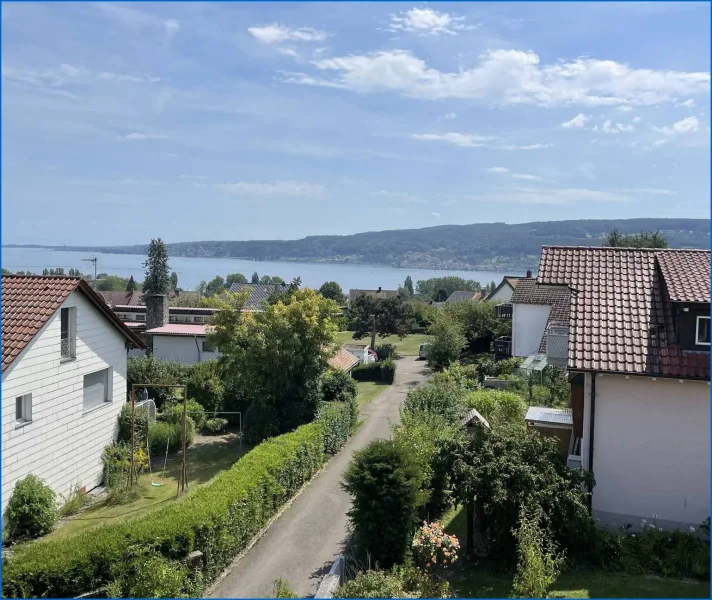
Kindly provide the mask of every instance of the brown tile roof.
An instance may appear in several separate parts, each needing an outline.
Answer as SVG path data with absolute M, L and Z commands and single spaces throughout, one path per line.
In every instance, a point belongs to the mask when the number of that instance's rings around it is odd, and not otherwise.
M 656 257 L 666 285 L 670 300 L 674 302 L 705 303 L 710 303 L 710 252 L 706 250 L 675 250 L 656 252 Z
M 572 311 L 570 323 L 569 368 L 576 370 L 593 370 L 646 375 L 710 379 L 709 353 L 683 350 L 671 341 L 672 309 L 663 278 L 665 270 L 672 277 L 677 290 L 683 280 L 681 273 L 693 253 L 695 261 L 705 262 L 709 271 L 709 251 L 665 250 L 652 249 L 543 246 L 537 281 L 546 284 L 569 284 L 572 289 Z M 685 298 L 697 298 L 689 301 L 709 302 L 709 287 L 698 292 L 687 289 Z M 694 272 L 701 272 L 699 264 Z
M 328 359 L 328 363 L 332 368 L 345 371 L 349 371 L 359 364 L 359 359 L 356 357 L 343 347 L 338 349 L 335 355 Z
M 83 292 L 87 297 L 121 332 L 129 341 L 140 348 L 145 347 L 140 339 L 123 324 L 107 305 L 101 296 L 90 287 L 83 279 L 72 277 L 2 275 L 2 371 L 4 372 L 75 289 Z
M 124 291 L 99 291 L 99 293 L 110 306 L 144 306 L 145 304 L 143 298 L 143 292 L 139 291 L 130 292 Z
M 547 330 L 550 324 L 569 324 L 571 308 L 570 289 L 566 286 L 549 286 L 538 284 L 536 279 L 530 278 L 520 278 L 510 301 L 513 304 L 535 304 L 552 306 L 540 341 L 539 352 L 546 353 Z
M 479 300 L 481 297 L 481 293 L 479 292 L 458 290 L 453 292 L 445 301 L 447 303 L 472 300 Z

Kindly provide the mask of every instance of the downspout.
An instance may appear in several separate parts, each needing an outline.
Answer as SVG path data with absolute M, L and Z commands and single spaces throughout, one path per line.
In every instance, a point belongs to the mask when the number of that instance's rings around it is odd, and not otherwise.
M 596 387 L 596 371 L 591 372 L 591 386 L 590 397 L 591 403 L 590 412 L 589 435 L 589 445 L 588 468 L 589 472 L 593 473 L 594 432 L 595 434 L 595 409 Z M 592 493 L 592 486 L 589 486 L 589 493 Z
M 196 348 L 198 352 L 198 363 L 202 362 L 201 361 L 201 353 L 197 338 L 197 336 L 194 336 L 193 335 L 196 346 Z

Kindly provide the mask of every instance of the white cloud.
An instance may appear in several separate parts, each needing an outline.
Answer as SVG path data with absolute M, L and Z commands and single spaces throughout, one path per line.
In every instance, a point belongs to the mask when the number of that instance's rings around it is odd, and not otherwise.
M 239 182 L 230 182 L 213 184 L 212 187 L 230 194 L 235 195 L 274 197 L 284 196 L 297 197 L 319 197 L 323 196 L 326 190 L 325 186 L 306 182 L 292 181 L 276 181 L 264 183 L 253 183 L 241 181 Z
M 397 15 L 391 15 L 391 21 L 387 31 L 396 32 L 409 32 L 424 35 L 431 35 L 436 36 L 441 34 L 456 35 L 459 31 L 476 29 L 476 26 L 469 26 L 464 24 L 465 17 L 453 15 L 428 8 L 413 8 L 407 11 L 403 11 Z
M 515 179 L 530 181 L 549 181 L 537 175 L 518 173 L 511 173 L 511 177 Z
M 643 119 L 639 116 L 637 116 L 632 119 L 633 124 L 634 123 L 637 123 L 641 121 Z
M 637 194 L 648 195 L 667 196 L 671 196 L 676 195 L 679 193 L 673 190 L 662 188 L 632 188 L 628 189 L 622 189 L 617 191 L 626 194 Z
M 431 214 L 436 217 L 440 217 L 441 216 L 440 213 L 436 212 L 432 212 Z
M 416 134 L 412 135 L 413 139 L 428 141 L 443 141 L 461 147 L 477 147 L 485 145 L 482 142 L 492 139 L 491 137 L 483 136 L 475 134 L 466 134 L 453 132 L 442 134 Z
M 710 72 L 683 72 L 632 68 L 616 61 L 581 58 L 541 66 L 539 56 L 533 52 L 508 49 L 490 50 L 480 55 L 478 64 L 471 68 L 448 73 L 431 67 L 408 51 L 396 49 L 317 60 L 312 63 L 322 77 L 301 73 L 285 74 L 285 81 L 293 83 L 340 88 L 362 93 L 391 93 L 427 99 L 460 98 L 479 100 L 484 104 L 501 105 L 531 104 L 542 106 L 615 106 L 623 104 L 654 105 L 672 101 L 681 95 L 708 94 L 710 87 Z
M 155 134 L 139 133 L 135 132 L 124 136 L 122 139 L 129 141 L 157 140 L 164 140 L 169 139 L 167 135 L 159 134 Z
M 371 193 L 372 196 L 380 197 L 388 200 L 401 202 L 412 203 L 420 202 L 420 198 L 416 195 L 408 192 L 396 191 L 379 190 Z
M 299 53 L 295 50 L 291 48 L 285 47 L 278 47 L 277 50 L 280 54 L 294 58 L 300 58 L 300 57 Z
M 454 120 L 458 118 L 457 114 L 453 112 L 449 112 L 444 115 L 437 118 L 436 122 L 439 123 L 442 121 L 447 120 Z
M 495 167 L 491 167 L 484 169 L 487 171 L 493 173 L 497 173 L 501 174 L 502 173 L 507 173 L 509 170 L 505 167 L 497 166 Z
M 574 129 L 579 129 L 584 128 L 590 117 L 583 114 L 584 113 L 580 113 L 571 119 L 561 124 L 561 128 Z
M 166 35 L 169 39 L 180 31 L 180 24 L 177 20 L 173 19 L 169 19 L 164 22 L 164 24 Z
M 594 126 L 593 131 L 601 131 L 608 134 L 616 134 L 624 132 L 630 132 L 634 131 L 634 127 L 630 124 L 614 123 L 610 120 L 606 120 L 600 128 L 598 125 Z
M 653 127 L 654 130 L 662 134 L 667 136 L 684 134 L 696 132 L 699 128 L 699 124 L 698 120 L 695 116 L 691 116 L 678 121 L 671 126 L 657 127 Z
M 595 203 L 623 203 L 635 201 L 634 197 L 616 191 L 594 190 L 579 188 L 558 188 L 542 187 L 532 188 L 515 186 L 510 188 L 504 188 L 498 191 L 480 195 L 468 196 L 463 197 L 464 200 L 479 202 L 520 204 L 527 205 L 571 205 Z
M 615 110 L 619 112 L 626 113 L 631 111 L 634 109 L 630 106 L 624 105 L 623 105 L 616 107 L 616 109 Z
M 174 19 L 164 19 L 148 12 L 124 5 L 114 3 L 102 2 L 93 4 L 93 6 L 102 12 L 107 16 L 121 23 L 130 29 L 137 30 L 145 27 L 162 28 L 168 40 L 180 31 L 180 22 Z
M 553 147 L 553 144 L 550 143 L 546 144 L 536 143 L 538 144 L 522 145 L 506 145 L 501 147 L 501 149 L 512 151 L 516 151 L 520 150 L 524 151 L 533 150 L 538 150 Z
M 139 83 L 155 83 L 160 82 L 160 78 L 149 75 L 141 75 L 110 72 L 95 72 L 63 62 L 59 67 L 46 69 L 18 68 L 5 65 L 2 66 L 2 78 L 10 83 L 43 88 L 59 88 L 69 85 L 86 85 L 97 81 Z
M 301 42 L 317 42 L 326 40 L 328 36 L 326 32 L 312 28 L 305 27 L 294 29 L 274 23 L 270 25 L 249 27 L 248 32 L 256 39 L 260 42 L 266 44 L 281 43 L 286 41 Z
M 678 107 L 693 108 L 697 105 L 696 104 L 695 100 L 691 98 L 683 102 L 679 103 L 674 106 Z

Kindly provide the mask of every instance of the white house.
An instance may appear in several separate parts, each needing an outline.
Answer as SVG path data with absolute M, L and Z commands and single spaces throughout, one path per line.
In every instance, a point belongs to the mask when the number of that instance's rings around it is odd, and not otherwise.
M 596 482 L 592 495 L 592 509 L 603 524 L 640 526 L 642 518 L 668 529 L 696 527 L 710 515 L 710 252 L 705 250 L 666 250 L 619 248 L 543 247 L 538 279 L 542 285 L 570 286 L 572 298 L 568 340 L 568 367 L 572 381 L 572 417 L 575 442 L 570 464 L 578 464 L 594 473 Z
M 102 482 L 102 452 L 115 438 L 117 431 L 117 416 L 126 399 L 126 362 L 128 349 L 143 343 L 117 318 L 101 297 L 80 278 L 2 275 L 2 509 L 3 515 L 16 482 L 31 473 L 40 477 L 62 498 L 68 499 L 74 489 L 89 490 Z
M 484 300 L 499 303 L 507 303 L 510 301 L 519 281 L 520 277 L 516 276 L 505 276 L 500 284 L 485 297 Z
M 221 354 L 218 349 L 207 341 L 207 326 L 195 324 L 176 324 L 163 325 L 149 330 L 145 333 L 152 338 L 154 356 L 159 359 L 176 361 L 186 364 L 194 364 L 218 358 Z

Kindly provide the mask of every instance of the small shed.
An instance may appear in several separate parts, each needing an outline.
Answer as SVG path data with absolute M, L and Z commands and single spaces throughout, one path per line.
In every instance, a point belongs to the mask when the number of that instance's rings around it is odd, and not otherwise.
M 489 429 L 491 428 L 488 422 L 477 410 L 473 408 L 468 411 L 462 418 L 460 421 L 460 425 L 465 428 L 468 434 L 474 434 L 478 425 L 482 425 Z
M 525 419 L 528 427 L 534 427 L 543 435 L 557 438 L 561 451 L 567 455 L 571 453 L 571 447 L 573 440 L 573 423 L 572 410 L 569 408 L 555 408 L 531 406 L 528 410 Z

